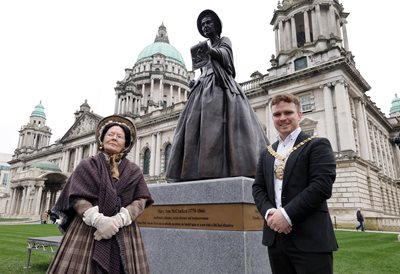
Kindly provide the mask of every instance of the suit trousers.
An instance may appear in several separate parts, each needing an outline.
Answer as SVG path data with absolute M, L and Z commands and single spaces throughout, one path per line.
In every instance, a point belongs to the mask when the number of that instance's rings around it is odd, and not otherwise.
M 269 259 L 272 271 L 273 274 L 333 274 L 333 257 L 332 252 L 320 253 L 304 252 L 298 249 L 294 244 L 292 240 L 288 235 L 276 233 L 274 244 L 268 248 Z

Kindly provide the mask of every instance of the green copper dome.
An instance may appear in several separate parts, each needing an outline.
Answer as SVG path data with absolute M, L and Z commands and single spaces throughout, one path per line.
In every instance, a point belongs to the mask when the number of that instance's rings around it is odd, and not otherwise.
M 400 98 L 396 96 L 398 95 L 396 94 L 395 93 L 395 97 L 392 101 L 392 102 L 390 110 L 390 114 L 399 113 L 400 113 Z
M 38 105 L 36 105 L 34 110 L 31 114 L 31 116 L 42 117 L 42 118 L 46 118 L 45 111 L 44 113 L 44 108 L 40 101 Z
M 162 42 L 156 42 L 149 45 L 142 50 L 137 59 L 137 62 L 143 61 L 147 59 L 151 59 L 151 57 L 155 54 L 160 54 L 164 55 L 167 59 L 171 59 L 179 63 L 183 66 L 185 66 L 184 60 L 183 59 L 179 51 L 174 47 L 168 43 Z
M 56 165 L 48 161 L 41 161 L 43 162 L 38 162 L 33 164 L 32 167 L 33 167 L 48 171 L 61 172 L 61 169 Z

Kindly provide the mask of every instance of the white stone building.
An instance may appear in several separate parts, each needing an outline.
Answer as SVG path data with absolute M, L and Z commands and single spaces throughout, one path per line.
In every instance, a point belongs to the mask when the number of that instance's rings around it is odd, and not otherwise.
M 0 154 L 0 218 L 5 213 L 5 209 L 6 205 L 5 203 L 8 199 L 7 200 L 9 193 L 9 176 L 10 166 L 7 162 L 11 160 L 12 156 L 11 154 L 1 153 Z
M 274 140 L 276 133 L 272 123 L 270 108 L 270 100 L 272 96 L 284 92 L 294 93 L 300 97 L 304 115 L 300 124 L 303 129 L 311 134 L 327 137 L 331 142 L 337 157 L 337 177 L 332 198 L 328 202 L 336 224 L 352 226 L 355 221 L 355 212 L 358 207 L 362 208 L 367 220 L 367 227 L 381 229 L 400 229 L 400 194 L 399 147 L 390 140 L 395 128 L 365 93 L 371 88 L 357 69 L 350 50 L 346 29 L 348 14 L 337 0 L 322 0 L 318 1 L 294 0 L 281 2 L 278 6 L 271 21 L 275 35 L 276 52 L 271 58 L 271 67 L 268 74 L 243 84 L 251 101 L 267 131 L 268 139 Z
M 270 109 L 271 96 L 284 92 L 299 95 L 304 113 L 301 125 L 302 129 L 312 134 L 329 138 L 337 157 L 337 177 L 332 198 L 328 201 L 335 224 L 351 227 L 356 223 L 355 214 L 356 208 L 361 207 L 367 219 L 367 228 L 400 230 L 400 152 L 399 148 L 400 116 L 400 105 L 397 95 L 392 103 L 391 117 L 387 119 L 366 94 L 370 87 L 357 69 L 350 49 L 346 29 L 348 14 L 337 0 L 292 0 L 279 2 L 271 21 L 275 35 L 275 53 L 271 56 L 269 72 L 264 75 L 256 71 L 242 85 L 269 139 L 274 142 L 277 133 L 273 127 Z M 187 98 L 189 90 L 188 84 L 195 74 L 188 72 L 180 54 L 169 42 L 165 26 L 161 24 L 154 42 L 142 50 L 133 68 L 125 70 L 125 78 L 118 82 L 115 91 L 115 113 L 132 118 L 138 129 L 138 142 L 128 157 L 141 167 L 149 183 L 162 182 L 177 120 Z M 102 118 L 91 111 L 86 101 L 75 114 L 76 120 L 64 137 L 54 144 L 49 145 L 50 130 L 45 124 L 44 112 L 32 113 L 30 123 L 21 129 L 19 144 L 11 162 L 11 182 L 9 202 L 5 212 L 16 216 L 36 215 L 52 206 L 63 184 L 80 160 L 97 153 L 94 135 L 95 124 Z

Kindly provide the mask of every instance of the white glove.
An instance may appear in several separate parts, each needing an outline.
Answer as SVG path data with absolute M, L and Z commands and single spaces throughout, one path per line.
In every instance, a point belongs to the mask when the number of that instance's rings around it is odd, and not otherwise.
M 98 206 L 94 206 L 86 210 L 83 215 L 83 220 L 88 226 L 92 226 L 97 229 L 94 234 L 96 240 L 109 239 L 119 231 L 119 225 L 117 221 L 111 217 L 104 216 L 103 214 L 98 212 Z
M 83 214 L 83 218 L 82 218 L 86 225 L 87 224 L 89 226 L 94 226 L 96 219 L 100 216 L 104 214 L 99 213 L 98 208 L 98 206 L 93 206 L 95 207 L 91 207 L 84 212 Z
M 94 234 L 95 238 L 95 240 L 109 239 L 116 234 L 119 230 L 119 225 L 117 221 L 113 218 L 112 217 L 104 216 L 102 213 L 101 216 L 97 218 L 95 223 L 94 226 L 97 229 Z
M 121 207 L 120 212 L 115 215 L 110 218 L 112 218 L 118 222 L 119 228 L 130 225 L 132 222 L 132 220 L 129 211 L 125 207 Z

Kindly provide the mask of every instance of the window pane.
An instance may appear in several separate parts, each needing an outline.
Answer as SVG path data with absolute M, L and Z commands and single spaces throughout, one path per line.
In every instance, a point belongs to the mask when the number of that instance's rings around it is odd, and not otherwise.
M 302 69 L 307 68 L 307 57 L 302 57 L 294 61 L 295 71 Z
M 305 112 L 312 111 L 314 108 L 314 99 L 312 95 L 311 94 L 307 94 L 307 95 L 300 96 L 300 102 L 302 111 Z
M 150 150 L 148 149 L 146 149 L 144 153 L 144 157 L 143 161 L 144 159 L 143 168 L 143 172 L 145 175 L 149 175 L 150 158 Z

